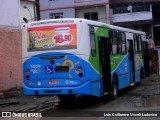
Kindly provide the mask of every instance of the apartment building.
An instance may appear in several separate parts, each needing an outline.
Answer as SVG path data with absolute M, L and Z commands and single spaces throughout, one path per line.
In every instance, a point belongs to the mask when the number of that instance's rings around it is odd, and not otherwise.
M 50 19 L 67 18 L 84 18 L 86 19 L 98 21 L 106 23 L 110 23 L 109 14 L 109 0 L 40 0 L 40 15 L 42 20 L 46 19 Z
M 111 0 L 110 3 L 110 8 L 111 24 L 129 28 L 146 32 L 146 35 L 148 39 L 153 39 L 155 42 L 156 47 L 160 46 L 160 38 L 158 34 L 160 33 L 160 15 L 159 17 L 160 11 L 160 4 L 159 0 L 125 0 L 125 2 L 122 0 Z

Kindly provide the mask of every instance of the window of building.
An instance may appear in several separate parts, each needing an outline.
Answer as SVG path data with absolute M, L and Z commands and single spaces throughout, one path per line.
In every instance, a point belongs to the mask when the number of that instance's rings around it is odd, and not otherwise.
M 118 7 L 114 7 L 113 10 L 113 14 L 119 14 L 126 13 L 130 13 L 130 10 L 129 12 L 128 6 L 122 6 Z
M 50 13 L 50 19 L 58 19 L 63 18 L 63 13 Z
M 98 19 L 98 13 L 96 12 L 93 12 L 89 13 L 84 13 L 84 17 L 85 19 L 97 21 Z
M 146 11 L 150 11 L 150 5 L 133 5 L 132 9 L 134 9 L 131 11 L 136 12 L 141 12 Z

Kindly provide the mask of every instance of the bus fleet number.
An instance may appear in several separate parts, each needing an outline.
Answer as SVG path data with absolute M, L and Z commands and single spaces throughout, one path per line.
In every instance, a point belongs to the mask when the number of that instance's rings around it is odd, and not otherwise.
M 31 68 L 41 68 L 41 65 L 37 64 L 33 65 L 31 65 Z

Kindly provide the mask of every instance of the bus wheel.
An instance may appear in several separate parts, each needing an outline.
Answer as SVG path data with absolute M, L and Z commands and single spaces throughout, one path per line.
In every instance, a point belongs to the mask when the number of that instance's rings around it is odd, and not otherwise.
M 118 86 L 117 79 L 118 78 L 114 77 L 112 79 L 112 91 L 111 96 L 112 100 L 115 100 L 117 98 L 118 94 Z

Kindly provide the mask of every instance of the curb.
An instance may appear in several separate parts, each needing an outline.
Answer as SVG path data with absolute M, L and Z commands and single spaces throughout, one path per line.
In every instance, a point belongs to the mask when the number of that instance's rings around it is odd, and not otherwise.
M 4 99 L 18 97 L 22 97 L 23 95 L 23 91 L 21 90 L 17 90 L 13 91 L 5 91 L 0 93 L 0 99 Z

